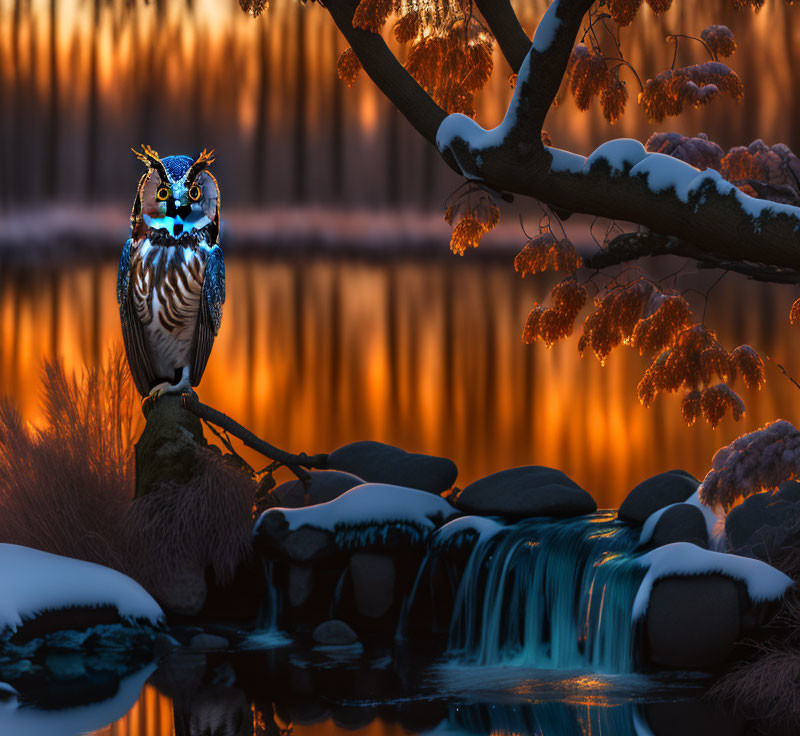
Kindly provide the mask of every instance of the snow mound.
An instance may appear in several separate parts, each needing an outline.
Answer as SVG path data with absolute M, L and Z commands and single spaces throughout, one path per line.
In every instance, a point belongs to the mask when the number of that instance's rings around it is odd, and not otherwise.
M 755 559 L 706 550 L 690 543 L 678 542 L 655 549 L 639 558 L 637 563 L 648 568 L 633 604 L 632 618 L 635 622 L 647 612 L 652 587 L 659 579 L 675 575 L 689 576 L 715 574 L 727 575 L 745 584 L 752 603 L 779 599 L 794 584 L 791 578 L 767 564 Z
M 79 606 L 99 607 L 106 605 L 115 606 L 122 618 L 143 619 L 155 624 L 163 620 L 163 612 L 153 598 L 135 581 L 119 572 L 100 565 L 64 557 L 17 545 L 0 543 L 0 632 L 9 629 L 14 632 L 25 619 L 29 619 L 44 611 Z
M 388 484 L 368 483 L 356 487 L 328 502 L 298 509 L 279 508 L 267 510 L 261 517 L 280 512 L 288 523 L 290 532 L 305 526 L 325 530 L 335 533 L 343 527 L 355 527 L 393 523 L 408 525 L 419 530 L 432 531 L 457 511 L 445 499 L 429 492 Z
M 586 172 L 590 171 L 594 164 L 602 160 L 607 162 L 611 169 L 611 173 L 623 173 L 626 168 L 634 167 L 647 157 L 648 153 L 640 141 L 633 139 L 619 139 L 605 142 L 595 150 L 586 160 L 584 168 Z
M 37 708 L 19 707 L 0 708 L 0 733 L 16 736 L 71 736 L 95 732 L 122 718 L 135 704 L 148 678 L 156 669 L 156 665 L 149 665 L 143 669 L 120 680 L 118 690 L 113 697 L 101 702 L 66 709 L 46 710 Z

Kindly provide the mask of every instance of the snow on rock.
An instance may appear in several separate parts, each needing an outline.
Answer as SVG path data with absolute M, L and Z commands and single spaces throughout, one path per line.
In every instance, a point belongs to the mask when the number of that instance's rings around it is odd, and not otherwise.
M 558 16 L 559 0 L 553 0 L 538 25 L 534 37 L 532 46 L 534 50 L 541 53 L 547 51 L 554 41 L 557 31 L 561 24 L 561 20 Z
M 764 562 L 734 555 L 706 550 L 690 543 L 678 542 L 655 549 L 639 558 L 637 563 L 648 568 L 633 604 L 632 617 L 635 622 L 647 612 L 651 592 L 655 583 L 660 579 L 671 576 L 698 576 L 718 573 L 729 576 L 745 584 L 750 598 L 753 603 L 780 599 L 793 583 L 792 579 Z
M 611 169 L 611 173 L 623 173 L 627 169 L 635 166 L 649 155 L 640 141 L 633 139 L 616 139 L 602 144 L 585 160 L 584 171 L 589 172 L 595 164 L 605 160 Z
M 417 536 L 426 537 L 443 522 L 457 512 L 446 500 L 439 496 L 428 492 L 389 484 L 369 483 L 354 488 L 329 502 L 303 508 L 293 509 L 273 508 L 264 512 L 254 528 L 254 535 L 258 536 L 260 527 L 267 525 L 280 515 L 288 526 L 288 532 L 294 532 L 303 527 L 310 527 L 334 533 L 338 538 L 352 530 L 398 525 L 414 531 Z
M 120 680 L 118 690 L 114 696 L 101 702 L 64 709 L 42 709 L 15 705 L 8 708 L 0 707 L 0 734 L 18 736 L 74 736 L 97 731 L 122 718 L 135 704 L 146 681 L 156 668 L 154 664 Z
M 64 557 L 17 545 L 0 543 L 0 632 L 8 629 L 15 631 L 25 619 L 29 619 L 44 611 L 80 606 L 96 607 L 108 605 L 116 607 L 122 618 L 143 619 L 155 624 L 163 620 L 163 612 L 153 598 L 135 581 L 119 572 L 100 565 Z
M 719 540 L 724 528 L 724 514 L 717 514 L 714 510 L 703 504 L 700 498 L 700 488 L 684 502 L 678 502 L 696 506 L 701 512 L 705 520 L 709 541 Z M 639 546 L 643 546 L 651 540 L 656 526 L 662 515 L 669 509 L 679 504 L 674 502 L 656 511 L 647 518 L 643 525 L 639 541 Z
M 431 547 L 445 547 L 455 542 L 462 543 L 468 535 L 473 537 L 476 544 L 480 544 L 492 538 L 499 532 L 506 528 L 504 524 L 487 517 L 477 516 L 464 516 L 449 522 L 438 529 L 431 539 Z

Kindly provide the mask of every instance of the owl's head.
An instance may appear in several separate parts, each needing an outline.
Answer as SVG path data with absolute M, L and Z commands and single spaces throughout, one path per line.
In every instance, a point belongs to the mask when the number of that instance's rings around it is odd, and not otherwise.
M 168 156 L 162 159 L 153 148 L 143 145 L 141 151 L 132 149 L 135 155 L 147 166 L 147 170 L 140 180 L 131 216 L 131 221 L 134 238 L 141 236 L 149 229 L 159 230 L 176 239 L 207 227 L 211 229 L 211 243 L 216 241 L 219 228 L 220 193 L 216 180 L 207 169 L 213 161 L 212 152 L 203 151 L 196 159 L 183 155 Z

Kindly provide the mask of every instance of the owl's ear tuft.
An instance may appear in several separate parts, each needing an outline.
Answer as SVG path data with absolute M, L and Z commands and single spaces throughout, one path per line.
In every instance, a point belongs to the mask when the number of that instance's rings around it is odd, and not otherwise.
M 163 182 L 168 182 L 167 173 L 158 153 L 149 145 L 141 144 L 142 151 L 131 149 L 135 156 L 141 161 L 150 169 L 157 171 Z
M 186 177 L 186 181 L 190 182 L 202 171 L 208 168 L 215 159 L 213 158 L 214 150 L 209 151 L 204 148 L 192 165 L 189 170 Z

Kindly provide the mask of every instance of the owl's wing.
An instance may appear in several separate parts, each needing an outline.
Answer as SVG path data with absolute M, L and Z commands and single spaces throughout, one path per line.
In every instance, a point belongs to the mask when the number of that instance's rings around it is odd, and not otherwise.
M 214 340 L 219 330 L 222 316 L 222 307 L 225 300 L 225 270 L 223 253 L 219 246 L 215 245 L 210 252 L 205 265 L 204 279 L 202 289 L 200 309 L 197 322 L 191 368 L 191 382 L 193 386 L 197 386 L 201 379 L 210 355 Z
M 119 264 L 117 287 L 117 296 L 120 312 L 123 340 L 129 365 L 135 386 L 142 396 L 146 396 L 155 381 L 154 371 L 150 355 L 145 343 L 143 327 L 137 315 L 132 301 L 130 279 L 130 253 L 132 240 L 128 239 L 123 248 Z

